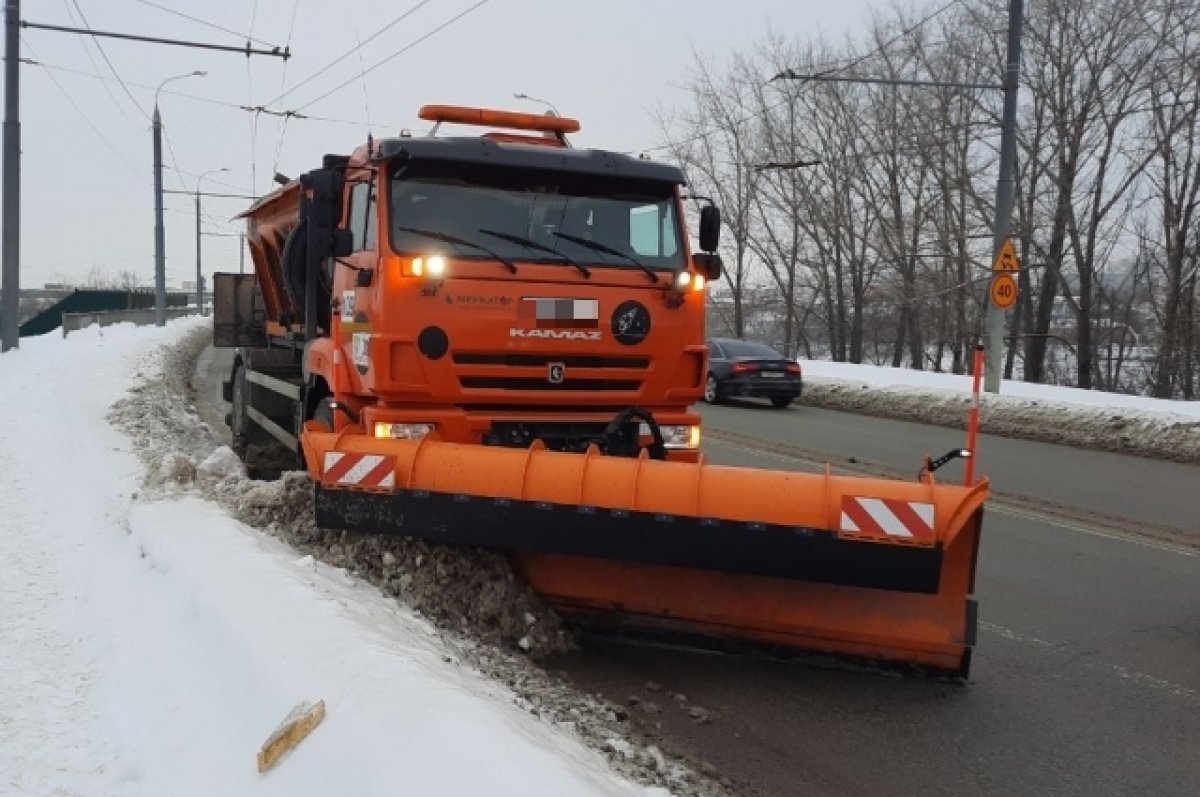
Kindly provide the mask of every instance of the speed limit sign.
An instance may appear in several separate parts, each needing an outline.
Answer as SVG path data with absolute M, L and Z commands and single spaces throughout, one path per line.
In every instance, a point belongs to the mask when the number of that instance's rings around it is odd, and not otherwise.
M 997 308 L 1008 309 L 1015 303 L 1017 296 L 1017 284 L 1011 275 L 1007 273 L 999 273 L 992 280 L 990 292 L 992 302 Z

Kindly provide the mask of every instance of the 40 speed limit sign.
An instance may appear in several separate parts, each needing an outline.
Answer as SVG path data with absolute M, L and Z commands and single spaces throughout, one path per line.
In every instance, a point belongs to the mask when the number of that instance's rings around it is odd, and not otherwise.
M 1008 309 L 1015 303 L 1017 296 L 1017 283 L 1009 273 L 999 273 L 992 280 L 990 291 L 991 301 L 997 308 Z

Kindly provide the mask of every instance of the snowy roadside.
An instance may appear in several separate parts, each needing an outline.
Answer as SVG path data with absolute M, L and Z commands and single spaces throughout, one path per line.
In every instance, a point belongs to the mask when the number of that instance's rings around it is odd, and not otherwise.
M 1181 402 L 1005 380 L 999 395 L 983 394 L 980 405 L 980 430 L 991 434 L 1190 463 L 1200 463 L 1200 402 Z M 805 381 L 801 402 L 805 405 L 964 429 L 971 392 L 971 377 L 876 366 L 801 360 Z
M 212 336 L 207 328 L 189 333 L 162 352 L 162 370 L 140 381 L 112 410 L 109 418 L 133 440 L 146 466 L 142 499 L 197 494 L 223 507 L 232 517 L 281 541 L 296 551 L 342 572 L 394 606 L 434 624 L 431 629 L 445 650 L 446 667 L 481 674 L 500 687 L 510 704 L 606 758 L 614 770 L 639 783 L 688 795 L 716 795 L 728 792 L 713 776 L 698 772 L 630 725 L 627 709 L 581 692 L 537 665 L 537 658 L 571 649 L 574 637 L 561 629 L 558 619 L 514 574 L 505 557 L 486 552 L 430 545 L 420 541 L 319 529 L 313 522 L 312 486 L 304 472 L 292 472 L 275 481 L 246 480 L 228 448 L 218 447 L 218 437 L 198 416 L 191 403 L 195 361 Z
M 451 617 L 437 618 L 440 629 L 347 570 L 360 569 L 377 583 L 405 583 L 396 555 L 363 541 L 312 542 L 328 565 L 284 544 L 317 531 L 304 528 L 306 491 L 295 477 L 262 485 L 239 478 L 215 449 L 215 439 L 183 398 L 182 362 L 208 332 L 204 320 L 184 319 L 160 329 L 120 326 L 23 341 L 20 350 L 0 356 L 0 380 L 12 386 L 0 439 L 13 464 L 0 484 L 0 546 L 0 767 L 0 793 L 90 795 L 395 793 L 397 788 L 419 794 L 606 795 L 719 793 L 719 789 L 628 734 L 617 711 L 555 682 L 514 648 L 493 644 L 520 632 L 552 650 L 560 642 L 550 616 L 535 606 L 516 628 L 493 615 L 490 641 L 470 629 L 488 625 L 477 611 L 450 632 Z M 264 777 L 255 771 L 253 755 L 271 728 L 300 700 L 325 699 L 329 715 L 307 740 Z M 465 578 L 476 589 L 498 578 L 497 594 L 507 602 L 519 591 L 500 570 L 474 574 L 441 572 L 448 582 Z M 275 539 L 241 524 L 223 506 L 251 518 L 273 519 Z M 440 571 L 449 566 L 436 553 L 410 567 Z M 643 786 L 616 775 L 598 751 L 604 751 L 618 770 Z M 134 440 L 104 420 L 114 403 L 113 418 Z

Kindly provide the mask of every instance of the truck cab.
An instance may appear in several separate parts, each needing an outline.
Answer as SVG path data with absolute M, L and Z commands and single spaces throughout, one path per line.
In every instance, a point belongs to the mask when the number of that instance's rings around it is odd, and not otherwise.
M 479 136 L 400 137 L 369 141 L 347 157 L 326 156 L 324 170 L 336 174 L 334 203 L 343 251 L 316 266 L 316 333 L 304 341 L 303 370 L 310 390 L 307 417 L 320 417 L 337 431 L 352 425 L 375 437 L 410 439 L 432 433 L 449 442 L 526 447 L 536 440 L 554 450 L 582 452 L 594 442 L 609 454 L 635 455 L 658 440 L 668 459 L 696 459 L 700 419 L 688 408 L 702 396 L 705 376 L 704 316 L 706 282 L 720 274 L 716 255 L 692 253 L 684 222 L 683 173 L 674 166 L 611 152 L 571 148 L 565 134 L 579 130 L 575 119 L 429 105 L 420 116 L 436 124 L 469 124 L 500 128 Z M 305 312 L 304 243 L 310 239 L 315 188 L 293 184 L 259 202 L 246 213 L 258 280 L 277 337 L 284 337 Z

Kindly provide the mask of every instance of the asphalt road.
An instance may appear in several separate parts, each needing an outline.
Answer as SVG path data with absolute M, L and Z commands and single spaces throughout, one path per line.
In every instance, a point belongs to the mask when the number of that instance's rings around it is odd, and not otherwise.
M 1027 499 L 1021 508 L 997 501 L 986 512 L 977 583 L 981 622 L 971 681 L 963 685 L 849 670 L 596 641 L 559 663 L 580 686 L 620 701 L 635 696 L 664 708 L 660 714 L 631 713 L 639 724 L 656 725 L 674 747 L 711 765 L 746 795 L 1194 795 L 1200 792 L 1200 468 L 1006 439 L 981 438 L 978 465 L 1000 494 Z M 949 430 L 796 406 L 781 412 L 745 401 L 736 406 L 702 407 L 708 438 L 704 451 L 716 463 L 811 470 L 811 462 L 795 455 L 823 452 L 831 462 L 915 474 L 922 456 L 962 445 L 962 434 Z M 707 726 L 693 722 L 665 692 L 679 693 L 718 716 Z M 1080 517 L 1049 518 L 1036 509 L 1044 500 L 1080 510 Z M 1172 532 L 1173 540 L 1141 535 L 1141 524 Z M 938 473 L 948 479 L 961 479 L 959 464 Z M 651 680 L 665 691 L 646 689 Z
M 632 696 L 660 707 L 659 714 L 630 709 L 630 719 L 694 760 L 708 763 L 747 797 L 798 795 L 1194 795 L 1200 792 L 1200 468 L 986 436 L 980 439 L 978 466 L 1000 496 L 987 509 L 977 582 L 981 624 L 970 683 L 958 684 L 761 658 L 736 657 L 591 639 L 580 652 L 549 663 L 582 688 L 622 703 Z M 717 464 L 814 470 L 813 458 L 852 468 L 916 475 L 922 456 L 963 445 L 958 431 L 796 406 L 782 412 L 749 401 L 729 406 L 703 407 L 706 455 Z M 197 365 L 200 410 L 217 426 L 221 418 L 217 383 L 227 358 L 209 349 Z M 668 691 L 714 713 L 713 722 L 698 725 Z M 947 480 L 961 479 L 961 465 L 954 463 L 938 473 Z

